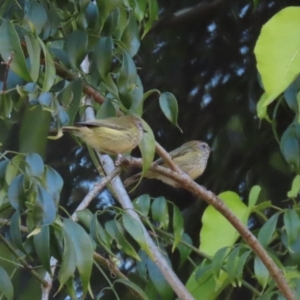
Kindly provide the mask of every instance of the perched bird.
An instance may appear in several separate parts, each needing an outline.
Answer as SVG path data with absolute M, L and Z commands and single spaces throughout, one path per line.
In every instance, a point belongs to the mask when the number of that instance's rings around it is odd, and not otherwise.
M 188 174 L 193 180 L 199 177 L 204 171 L 206 167 L 207 163 L 211 150 L 209 146 L 205 142 L 197 141 L 191 141 L 184 144 L 178 148 L 174 150 L 169 153 L 173 160 L 179 167 L 182 171 Z M 179 187 L 178 183 L 172 179 L 165 176 L 152 171 L 148 171 L 145 175 L 146 178 L 153 178 L 158 179 L 169 185 L 175 187 Z M 138 181 L 141 175 L 141 172 L 128 178 L 124 181 L 124 185 L 127 186 L 132 184 Z M 168 168 L 168 166 L 161 158 L 153 162 Z
M 75 123 L 75 126 L 67 126 L 63 127 L 63 131 L 71 132 L 83 140 L 88 145 L 102 153 L 113 154 L 121 154 L 132 150 L 139 144 L 142 138 L 144 130 L 143 128 L 142 121 L 137 117 L 130 115 L 119 117 L 113 117 L 99 120 L 99 119 L 91 121 Z

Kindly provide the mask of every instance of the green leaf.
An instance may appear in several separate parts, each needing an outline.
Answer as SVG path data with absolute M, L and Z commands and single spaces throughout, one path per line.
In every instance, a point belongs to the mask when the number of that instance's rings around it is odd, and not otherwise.
M 228 275 L 229 279 L 233 285 L 234 286 L 236 286 L 235 282 L 236 278 L 238 265 L 239 257 L 239 252 L 240 248 L 239 247 L 235 247 L 229 254 L 226 263 L 226 272 Z
M 158 5 L 156 0 L 150 0 L 148 1 L 149 13 L 148 11 L 149 16 L 147 21 L 144 27 L 144 31 L 142 37 L 143 38 L 151 28 L 152 25 L 155 20 L 157 19 L 158 15 Z
M 142 216 L 147 217 L 149 213 L 150 207 L 150 196 L 147 194 L 143 194 L 145 195 L 142 195 L 133 200 L 133 203 L 134 207 Z
M 263 120 L 264 119 L 271 123 L 271 121 L 267 113 L 267 107 L 264 105 L 265 101 L 267 98 L 268 97 L 266 93 L 263 93 L 260 98 L 258 102 L 257 101 L 256 111 L 257 109 L 257 114 L 259 118 L 259 119 Z
M 46 46 L 40 38 L 39 40 L 45 59 L 45 69 L 44 80 L 42 90 L 45 91 L 49 91 L 53 84 L 54 84 L 56 77 L 56 72 L 54 64 L 54 61 L 49 51 Z
M 50 233 L 49 226 L 43 226 L 42 225 L 41 230 L 38 234 L 33 235 L 33 241 L 35 250 L 43 266 L 46 270 L 47 272 L 51 274 L 50 257 Z
M 274 233 L 276 229 L 277 221 L 278 221 L 279 213 L 276 213 L 263 225 L 258 234 L 258 239 L 263 247 L 266 248 L 272 240 L 273 238 Z
M 79 78 L 73 81 L 69 84 L 60 92 L 58 96 L 58 100 L 62 103 L 65 109 L 65 112 L 68 114 L 69 118 L 69 124 L 73 124 L 79 109 L 80 105 L 81 98 L 83 86 L 82 85 L 82 80 Z
M 46 151 L 47 137 L 51 121 L 51 112 L 43 110 L 42 105 L 36 105 L 34 106 L 26 106 L 23 116 L 21 127 L 19 135 L 19 151 L 23 153 L 30 153 L 35 152 L 43 157 Z
M 178 244 L 181 240 L 182 236 L 184 232 L 184 223 L 182 215 L 179 209 L 174 204 L 173 207 L 173 224 L 174 238 L 174 242 L 172 247 L 172 251 L 173 253 Z
M 26 253 L 26 251 L 23 245 L 20 228 L 21 223 L 20 216 L 19 212 L 16 211 L 11 218 L 10 231 L 10 237 L 13 244 L 20 250 L 24 253 Z
M 111 1 L 96 0 L 99 11 L 100 18 L 102 25 L 103 25 L 110 13 L 118 7 L 122 5 L 122 1 L 120 0 L 109 0 Z
M 64 230 L 69 236 L 74 246 L 76 254 L 76 265 L 82 282 L 83 298 L 86 294 L 88 289 L 93 263 L 93 248 L 90 237 L 88 235 L 81 226 L 69 219 L 64 219 Z
M 128 24 L 126 28 L 123 33 L 121 40 L 122 41 L 131 57 L 135 56 L 137 53 L 139 49 L 140 45 L 139 30 L 136 19 L 135 18 L 132 12 L 129 16 L 128 20 Z
M 180 257 L 180 267 L 182 266 L 190 254 L 192 250 L 191 247 L 189 247 L 183 244 L 184 243 L 179 243 L 177 246 L 178 251 L 179 249 Z M 193 243 L 193 242 L 191 238 L 185 233 L 183 233 L 181 240 L 191 245 L 192 247 Z
M 142 120 L 143 126 L 143 127 L 146 132 L 144 132 L 142 139 L 139 145 L 140 150 L 142 155 L 143 163 L 143 168 L 142 173 L 144 176 L 150 167 L 153 161 L 155 153 L 155 138 L 151 128 L 144 120 Z
M 120 283 L 128 287 L 132 290 L 133 290 L 135 295 L 140 295 L 138 296 L 142 299 L 148 300 L 149 299 L 146 293 L 136 284 L 133 281 L 125 279 L 116 279 L 118 280 L 114 280 L 114 286 L 116 283 Z
M 237 282 L 238 280 L 238 285 L 240 286 L 242 285 L 242 281 L 244 274 L 243 270 L 244 270 L 246 262 L 249 256 L 250 256 L 252 252 L 253 251 L 249 250 L 247 251 L 241 255 L 237 263 L 236 276 Z
M 254 270 L 255 276 L 259 283 L 262 287 L 264 289 L 267 285 L 269 278 L 269 273 L 265 266 L 257 256 L 255 256 L 254 265 Z
M 12 56 L 12 59 L 10 65 L 10 69 L 22 78 L 27 81 L 32 81 L 32 80 L 27 68 L 24 54 L 22 50 L 20 40 L 16 31 L 12 23 L 8 21 L 3 19 L 0 28 L 0 53 L 4 61 L 8 62 Z
M 147 0 L 134 0 L 134 11 L 136 19 L 140 22 L 143 20 L 146 10 L 147 6 Z
M 1 267 L 0 268 L 0 293 L 4 293 L 3 294 L 7 299 L 8 300 L 13 300 L 14 298 L 14 291 L 12 283 L 9 276 L 8 275 L 5 270 Z
M 30 75 L 32 79 L 33 82 L 37 82 L 38 78 L 39 78 L 40 64 L 40 59 L 38 59 L 40 56 L 41 48 L 39 42 L 39 41 L 35 35 L 31 33 L 28 34 L 24 36 L 26 44 L 27 51 L 29 56 L 30 63 L 29 68 Z
M 23 156 L 21 155 L 16 155 L 8 164 L 6 169 L 5 180 L 8 186 L 9 185 L 10 185 L 12 181 L 16 176 L 19 172 L 21 168 L 21 166 L 23 162 Z
M 60 283 L 60 285 L 57 292 L 61 290 L 65 284 L 75 272 L 76 267 L 77 263 L 76 251 L 75 246 L 71 237 L 67 231 L 68 230 L 64 230 L 63 233 L 64 246 L 63 251 L 61 262 L 61 266 L 58 273 L 58 279 Z
M 200 238 L 201 242 L 200 246 L 200 250 L 209 255 L 212 256 L 220 249 L 224 247 L 229 247 L 233 246 L 239 235 L 235 228 L 212 206 L 208 206 L 204 213 L 202 217 L 202 223 L 203 225 L 200 234 Z M 219 196 L 224 202 L 229 209 L 241 220 L 243 224 L 247 225 L 248 217 L 250 212 L 247 206 L 241 201 L 240 197 L 236 193 L 229 191 L 220 194 Z M 212 239 L 211 237 L 215 237 Z
M 256 57 L 258 69 L 260 73 L 265 91 L 267 95 L 264 101 L 264 105 L 267 106 L 280 94 L 289 86 L 300 72 L 299 66 L 300 64 L 300 55 L 299 51 L 300 45 L 299 35 L 300 21 L 300 7 L 286 7 L 276 14 L 264 25 L 262 29 L 254 50 Z
M 288 245 L 290 245 L 294 243 L 298 238 L 300 233 L 300 219 L 298 215 L 294 209 L 289 209 L 285 211 L 284 216 L 284 223 L 288 239 Z
M 182 131 L 177 122 L 178 114 L 178 106 L 177 101 L 175 97 L 172 93 L 168 92 L 167 92 L 160 94 L 159 101 L 160 107 L 167 119 L 181 131 Z
M 24 198 L 24 175 L 22 174 L 20 174 L 16 176 L 11 182 L 8 189 L 8 199 L 12 207 L 17 210 L 21 210 L 24 204 L 23 202 Z
M 116 221 L 112 220 L 105 223 L 105 228 L 107 232 L 112 238 L 116 240 L 120 249 L 125 253 L 138 261 L 140 261 L 140 257 L 139 256 L 131 245 L 125 238 L 124 234 L 124 230 L 120 224 Z
M 248 205 L 250 209 L 255 206 L 256 203 L 259 197 L 261 191 L 261 187 L 257 185 L 251 188 L 249 196 Z
M 136 242 L 140 245 L 141 249 L 145 251 L 150 257 L 152 257 L 152 253 L 148 245 L 145 235 L 144 229 L 141 223 L 127 213 L 123 213 L 122 216 L 122 221 L 124 226 L 126 230 Z
M 101 104 L 101 105 L 97 112 L 96 117 L 98 119 L 104 119 L 110 117 L 115 117 L 116 115 L 116 110 L 111 100 L 107 99 Z
M 35 153 L 31 153 L 26 156 L 26 164 L 27 162 L 26 168 L 27 174 L 30 176 L 40 177 L 43 175 L 44 171 L 44 163 L 42 159 L 39 155 Z
M 161 273 L 157 266 L 148 258 L 147 261 L 147 267 L 149 275 L 149 276 L 155 287 L 162 299 L 166 300 L 171 299 L 169 300 L 173 299 L 173 291 L 169 285 L 165 278 Z
M 292 186 L 290 191 L 288 192 L 287 196 L 290 198 L 296 198 L 299 193 L 300 189 L 300 175 L 297 175 L 294 179 L 292 183 Z
M 94 241 L 101 247 L 109 254 L 113 257 L 114 255 L 110 248 L 111 244 L 111 239 L 109 235 L 104 229 L 97 219 L 97 214 L 94 214 L 92 217 L 90 224 L 90 233 Z
M 60 193 L 62 189 L 63 185 L 63 181 L 59 173 L 52 168 L 48 166 L 46 166 L 45 169 L 46 183 L 47 189 L 53 199 L 56 206 L 58 206 L 59 201 L 60 197 Z
M 37 186 L 37 193 L 36 200 L 34 208 L 33 215 L 36 226 L 38 226 L 49 225 L 53 223 L 56 217 L 56 207 L 53 199 L 49 193 L 41 186 Z
M 117 81 L 117 85 L 119 90 L 120 97 L 123 104 L 126 108 L 130 108 L 131 104 L 131 99 L 129 95 L 128 95 L 136 86 L 137 76 L 137 72 L 135 64 L 133 60 L 127 51 L 123 51 L 123 58 L 121 67 L 119 72 L 119 76 Z
M 67 36 L 65 45 L 65 49 L 69 59 L 71 66 L 75 69 L 79 67 L 83 60 L 86 55 L 87 51 L 88 40 L 88 36 L 86 32 L 82 30 L 78 30 L 72 32 Z
M 111 68 L 111 65 L 113 57 L 113 41 L 111 37 L 102 37 L 95 46 L 93 57 L 94 60 L 98 71 L 102 79 L 104 80 L 109 73 Z
M 159 227 L 161 227 L 166 230 L 168 229 L 169 223 L 169 218 L 167 202 L 165 198 L 163 197 L 157 197 L 153 202 L 151 207 L 151 211 L 153 220 L 158 222 L 159 223 Z
M 24 17 L 24 22 L 25 20 L 34 25 L 33 26 L 38 36 L 41 32 L 47 21 L 47 13 L 44 7 L 40 3 L 34 2 L 29 2 L 27 7 L 25 16 Z
M 299 172 L 300 170 L 300 149 L 299 145 L 300 137 L 300 125 L 296 122 L 294 122 L 286 129 L 281 138 L 280 145 L 281 151 L 285 159 L 290 166 L 294 171 Z

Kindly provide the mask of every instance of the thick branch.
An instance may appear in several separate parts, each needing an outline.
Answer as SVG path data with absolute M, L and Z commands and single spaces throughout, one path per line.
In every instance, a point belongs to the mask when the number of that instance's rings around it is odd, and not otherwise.
M 251 248 L 255 254 L 259 257 L 276 283 L 278 288 L 287 300 L 296 300 L 295 296 L 284 276 L 282 272 L 270 257 L 267 252 L 262 246 L 257 239 L 251 232 L 232 212 L 218 196 L 199 185 L 195 182 L 186 174 L 179 174 L 169 169 L 153 164 L 151 170 L 168 177 L 174 180 L 181 185 L 181 187 L 191 192 L 204 200 L 211 205 L 223 215 L 233 226 L 239 233 L 245 241 Z M 130 157 L 122 157 L 121 163 L 128 166 L 142 167 L 142 160 Z

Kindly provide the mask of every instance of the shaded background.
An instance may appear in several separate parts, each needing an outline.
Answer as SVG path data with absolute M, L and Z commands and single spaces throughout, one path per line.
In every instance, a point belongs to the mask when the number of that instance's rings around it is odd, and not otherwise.
M 197 181 L 217 194 L 227 190 L 235 191 L 246 201 L 252 185 L 260 185 L 263 190 L 261 200 L 270 199 L 276 205 L 282 206 L 289 204 L 283 201 L 290 187 L 293 176 L 282 156 L 271 127 L 266 121 L 261 122 L 256 115 L 256 105 L 262 93 L 258 78 L 253 50 L 262 25 L 277 12 L 287 6 L 299 4 L 299 1 L 260 1 L 255 9 L 253 1 L 202 1 L 201 10 L 193 9 L 192 13 L 177 19 L 171 14 L 185 8 L 197 5 L 200 1 L 160 1 L 159 2 L 160 12 L 160 20 L 143 41 L 136 60 L 145 91 L 154 88 L 164 91 L 172 92 L 177 98 L 179 106 L 179 124 L 184 134 L 169 123 L 160 110 L 157 97 L 153 96 L 146 100 L 144 118 L 152 128 L 158 142 L 169 151 L 190 140 L 199 139 L 208 142 L 214 149 L 206 171 Z M 71 138 L 67 136 L 60 140 L 50 143 L 47 161 L 63 176 L 65 183 L 61 202 L 72 210 L 76 207 L 93 183 L 100 179 L 88 157 L 86 149 L 78 149 Z M 193 238 L 195 245 L 199 244 L 198 235 L 201 224 L 201 213 L 206 205 L 194 200 L 194 196 L 184 191 L 171 188 L 158 181 L 145 179 L 141 185 L 132 193 L 132 197 L 145 193 L 153 197 L 161 195 L 176 203 L 184 213 L 187 233 Z M 277 129 L 279 136 L 291 122 L 294 115 L 283 102 L 277 119 Z M 111 195 L 105 190 L 93 203 L 91 209 L 100 209 L 116 204 Z M 238 299 L 242 296 L 247 299 L 247 292 L 243 288 L 234 292 L 231 299 Z M 190 270 L 182 270 L 181 280 L 186 280 Z M 255 227 L 255 219 L 250 224 Z M 176 265 L 176 254 L 173 258 Z M 271 104 L 270 111 L 275 108 Z

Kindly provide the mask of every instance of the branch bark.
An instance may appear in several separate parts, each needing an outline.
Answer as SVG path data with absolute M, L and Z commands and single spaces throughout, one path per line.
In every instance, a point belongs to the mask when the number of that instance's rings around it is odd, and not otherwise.
M 253 234 L 231 211 L 219 197 L 218 197 L 212 192 L 194 182 L 187 174 L 175 172 L 171 170 L 152 163 L 151 171 L 153 171 L 168 177 L 174 180 L 181 185 L 181 187 L 191 192 L 195 195 L 201 198 L 211 205 L 223 215 L 233 226 L 239 233 L 245 241 L 251 248 L 255 254 L 259 257 L 276 283 L 278 288 L 287 300 L 296 300 L 296 298 L 281 270 L 277 266 Z M 128 167 L 129 166 L 142 167 L 142 160 L 131 157 L 123 157 L 120 162 Z

